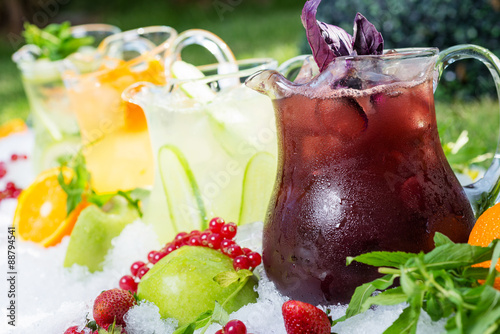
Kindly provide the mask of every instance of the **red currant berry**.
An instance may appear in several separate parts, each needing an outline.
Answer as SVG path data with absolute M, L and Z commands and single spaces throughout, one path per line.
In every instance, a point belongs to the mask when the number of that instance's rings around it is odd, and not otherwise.
M 12 194 L 12 198 L 16 198 L 20 196 L 18 195 L 20 195 L 22 190 L 21 189 L 17 189 L 13 191 Z
M 134 292 L 138 291 L 137 290 L 137 284 L 132 276 L 128 275 L 126 275 L 122 277 L 119 282 L 119 287 L 124 290 L 128 290 Z
M 138 271 L 141 267 L 145 265 L 145 263 L 141 261 L 135 261 L 130 268 L 130 270 L 133 276 L 137 276 Z
M 240 246 L 236 244 L 233 244 L 229 246 L 227 250 L 227 255 L 233 259 L 244 254 Z
M 156 253 L 153 258 L 153 259 L 154 262 L 151 263 L 155 264 L 162 259 L 162 258 L 166 256 L 166 252 L 162 250 L 163 251 L 156 252 Z
M 209 229 L 214 233 L 220 233 L 221 231 L 222 226 L 226 223 L 225 222 L 222 218 L 218 217 L 215 217 L 214 219 L 213 217 L 209 223 Z
M 220 249 L 222 238 L 219 233 L 213 233 L 208 236 L 208 244 L 207 242 L 208 247 L 215 249 Z
M 224 238 L 228 239 L 232 239 L 236 236 L 237 232 L 237 226 L 236 224 L 231 222 L 231 223 L 224 224 L 221 229 L 221 233 Z
M 243 253 L 246 255 L 247 255 L 253 252 L 251 249 L 247 248 L 242 248 Z
M 204 231 L 200 236 L 200 241 L 202 246 L 208 246 L 208 237 L 210 236 L 211 232 L 209 231 Z
M 7 173 L 6 169 L 5 169 L 1 167 L 0 168 L 0 178 L 3 178 Z
M 11 160 L 14 161 L 18 160 L 19 156 L 16 154 L 12 154 L 11 156 Z
M 169 254 L 178 248 L 175 247 L 175 244 L 170 243 L 166 245 L 165 250 L 166 253 Z
M 6 190 L 15 190 L 16 188 L 15 184 L 12 182 L 7 182 L 6 186 Z
M 238 320 L 231 320 L 224 326 L 223 331 L 224 334 L 245 334 L 247 333 L 247 329 L 244 323 Z
M 189 235 L 192 236 L 200 235 L 201 233 L 202 232 L 198 230 L 194 230 L 190 232 Z
M 224 334 L 223 330 L 221 329 L 219 330 L 214 334 Z
M 137 271 L 137 276 L 139 279 L 143 279 L 142 278 L 149 270 L 149 266 L 148 268 L 145 264 L 143 267 L 139 268 L 138 273 Z
M 235 257 L 233 261 L 233 265 L 234 269 L 238 271 L 238 270 L 245 269 L 250 269 L 250 263 L 248 259 L 245 255 L 242 255 Z
M 200 236 L 198 235 L 193 235 L 195 236 L 191 236 L 189 240 L 188 245 L 193 246 L 200 246 L 201 244 Z
M 24 154 L 20 156 L 21 159 L 26 160 L 28 158 L 27 155 Z
M 177 234 L 174 240 L 175 241 L 182 241 L 184 237 L 188 235 L 186 232 L 181 232 Z
M 220 249 L 221 249 L 224 254 L 226 254 L 228 247 L 235 243 L 233 240 L 227 239 L 223 239 L 221 243 Z
M 150 251 L 148 254 L 148 261 L 153 264 L 157 263 L 155 261 L 154 263 L 154 258 L 157 252 L 158 251 L 152 250 L 154 251 Z
M 261 256 L 259 253 L 255 252 L 250 252 L 252 253 L 247 254 L 248 259 L 251 267 L 254 268 L 261 264 L 262 260 Z

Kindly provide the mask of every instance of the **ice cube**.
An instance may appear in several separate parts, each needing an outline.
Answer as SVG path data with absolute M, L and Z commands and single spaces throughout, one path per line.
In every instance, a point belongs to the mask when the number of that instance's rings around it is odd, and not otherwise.
M 174 319 L 162 319 L 159 312 L 159 308 L 154 304 L 150 302 L 142 302 L 138 305 L 133 307 L 125 314 L 124 318 L 126 325 L 127 334 L 148 334 L 153 333 L 170 334 L 174 332 L 178 324 L 178 321 Z

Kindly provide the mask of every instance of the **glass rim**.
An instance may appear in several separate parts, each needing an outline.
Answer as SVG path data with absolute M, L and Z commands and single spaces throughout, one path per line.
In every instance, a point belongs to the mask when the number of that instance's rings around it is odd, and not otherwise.
M 151 33 L 169 33 L 170 35 L 167 39 L 152 50 L 151 51 L 155 50 L 162 47 L 165 43 L 172 39 L 176 38 L 178 32 L 173 28 L 169 26 L 161 25 L 156 25 L 154 26 L 142 27 L 120 32 L 116 34 L 111 35 L 107 37 L 102 41 L 98 47 L 98 51 L 99 51 L 105 54 L 104 50 L 105 50 L 107 46 L 117 40 L 121 40 L 125 42 L 131 42 L 134 38 Z
M 251 58 L 239 60 L 235 62 L 220 63 L 216 63 L 198 66 L 195 67 L 203 72 L 203 71 L 216 70 L 221 66 L 225 65 L 229 67 L 234 65 L 238 66 L 238 70 L 222 74 L 216 74 L 194 79 L 184 79 L 168 78 L 166 87 L 172 87 L 174 86 L 192 82 L 201 83 L 208 83 L 228 78 L 243 77 L 249 76 L 261 70 L 265 70 L 277 68 L 279 62 L 273 58 L 267 57 L 261 57 L 259 58 Z M 251 65 L 256 65 L 243 69 L 239 69 L 240 66 Z
M 113 34 L 117 34 L 122 32 L 120 28 L 117 26 L 109 24 L 103 23 L 88 23 L 90 24 L 85 24 L 73 26 L 70 29 L 73 35 L 74 34 L 79 34 L 85 32 L 109 32 Z
M 393 60 L 397 60 L 410 58 L 414 58 L 429 57 L 437 55 L 439 53 L 439 49 L 435 47 L 416 47 L 412 48 L 404 48 L 388 49 L 384 49 L 383 54 L 379 55 L 352 55 L 336 57 L 335 59 L 354 60 L 370 59 Z

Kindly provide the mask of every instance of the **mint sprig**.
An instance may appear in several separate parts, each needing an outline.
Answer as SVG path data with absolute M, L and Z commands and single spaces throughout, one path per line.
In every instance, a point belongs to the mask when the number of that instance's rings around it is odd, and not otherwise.
M 41 53 L 40 58 L 45 58 L 54 61 L 62 59 L 77 51 L 80 47 L 92 45 L 94 42 L 94 38 L 90 36 L 77 38 L 72 35 L 70 22 L 66 22 L 59 24 L 51 24 L 42 29 L 25 21 L 23 36 L 25 39 L 27 44 L 33 44 L 37 46 L 41 49 Z
M 382 277 L 358 287 L 352 297 L 345 316 L 334 320 L 334 324 L 364 312 L 374 305 L 394 305 L 406 302 L 408 305 L 393 324 L 385 330 L 384 334 L 401 333 L 415 333 L 422 309 L 428 313 L 432 320 L 448 319 L 445 327 L 448 333 L 469 333 L 473 334 L 496 333 L 500 331 L 500 291 L 493 288 L 494 279 L 500 275 L 494 268 L 500 256 L 500 242 L 496 239 L 487 247 L 474 246 L 467 244 L 456 244 L 442 234 L 436 233 L 434 239 L 436 247 L 430 253 L 374 252 L 347 259 L 347 265 L 355 261 L 379 267 L 379 272 L 386 275 Z M 472 267 L 471 266 L 491 259 L 492 263 L 489 268 Z M 397 278 L 400 282 L 400 286 L 391 288 Z M 484 285 L 479 284 L 477 280 L 485 280 Z M 381 291 L 376 295 L 372 295 L 376 291 Z
M 129 204 L 136 209 L 141 218 L 143 214 L 141 207 L 141 203 L 149 194 L 148 190 L 137 188 L 132 190 L 126 191 L 119 190 L 116 192 L 104 194 L 98 194 L 91 188 L 91 175 L 86 166 L 86 161 L 81 149 L 78 153 L 71 157 L 67 157 L 59 161 L 61 166 L 58 178 L 58 182 L 67 195 L 67 204 L 66 202 L 67 215 L 69 215 L 83 199 L 102 208 L 107 203 L 115 196 L 120 196 L 125 198 Z M 63 172 L 64 167 L 72 169 L 74 174 L 67 184 L 64 179 Z

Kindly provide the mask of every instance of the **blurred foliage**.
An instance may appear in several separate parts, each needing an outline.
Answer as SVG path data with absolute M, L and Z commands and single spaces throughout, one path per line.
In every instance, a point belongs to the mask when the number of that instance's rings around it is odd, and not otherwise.
M 437 47 L 441 50 L 458 44 L 475 44 L 486 47 L 500 57 L 500 0 L 383 0 L 324 0 L 319 7 L 317 19 L 341 27 L 352 34 L 353 22 L 356 12 L 362 13 L 383 35 L 386 49 L 409 47 Z M 494 84 L 486 67 L 477 61 L 471 60 L 465 60 L 452 65 L 448 68 L 440 82 L 440 88 L 437 93 L 440 98 L 459 99 L 467 99 L 480 96 L 487 92 L 490 96 L 495 93 Z M 304 42 L 303 51 L 307 52 L 309 49 Z

